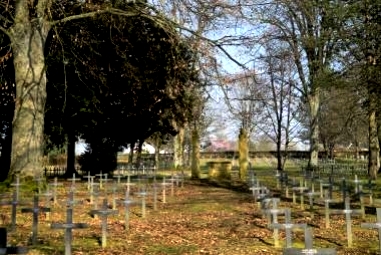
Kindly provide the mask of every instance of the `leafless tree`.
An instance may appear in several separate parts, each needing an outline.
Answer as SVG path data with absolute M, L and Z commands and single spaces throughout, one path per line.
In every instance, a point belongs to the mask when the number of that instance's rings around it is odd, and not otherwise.
M 263 132 L 276 144 L 277 156 L 277 170 L 283 170 L 287 157 L 287 152 L 291 143 L 296 139 L 301 124 L 295 118 L 296 114 L 300 111 L 300 98 L 296 89 L 297 79 L 293 63 L 292 56 L 288 51 L 283 48 L 271 48 L 267 44 L 265 54 L 261 58 L 263 65 L 263 73 L 260 77 L 264 83 L 261 87 L 263 97 L 260 103 L 263 105 L 261 117 L 257 126 Z

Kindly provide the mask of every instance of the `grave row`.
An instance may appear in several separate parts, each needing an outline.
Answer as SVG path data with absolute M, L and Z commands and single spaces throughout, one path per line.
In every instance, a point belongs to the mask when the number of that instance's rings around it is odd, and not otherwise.
M 300 178 L 299 186 L 295 180 L 290 181 L 285 174 L 276 173 L 277 188 L 284 192 L 284 199 L 289 198 L 289 192 L 292 192 L 292 203 L 296 204 L 296 197 L 299 196 L 300 205 L 300 209 L 308 212 L 310 217 L 314 218 L 314 206 L 316 203 L 323 202 L 324 206 L 323 214 L 326 228 L 330 228 L 330 219 L 331 215 L 345 215 L 346 234 L 348 247 L 352 247 L 353 243 L 352 224 L 351 216 L 360 215 L 364 220 L 365 214 L 364 202 L 362 198 L 364 194 L 370 195 L 362 190 L 362 184 L 369 184 L 368 180 L 359 180 L 356 175 L 352 181 L 353 189 L 349 189 L 346 180 L 342 179 L 341 185 L 339 185 L 340 189 L 336 190 L 340 193 L 339 199 L 334 200 L 332 192 L 334 186 L 332 182 L 325 183 L 321 180 L 319 181 L 320 189 L 317 193 L 314 190 L 314 181 L 312 178 L 307 186 L 305 178 Z M 308 227 L 306 223 L 298 224 L 291 222 L 291 208 L 279 208 L 280 198 L 272 196 L 270 189 L 261 183 L 252 170 L 249 175 L 249 184 L 254 200 L 260 207 L 264 216 L 268 219 L 268 228 L 273 229 L 274 242 L 274 246 L 279 248 L 279 229 L 285 229 L 285 247 L 282 254 L 336 254 L 336 250 L 332 248 L 313 248 L 312 241 L 312 228 Z M 305 240 L 305 249 L 297 249 L 292 247 L 292 229 L 300 229 L 304 230 Z M 361 228 L 377 229 L 379 233 L 379 251 L 381 254 L 381 208 L 377 208 L 377 222 L 373 223 L 361 223 Z M 356 209 L 351 208 L 351 191 L 359 198 L 360 208 Z M 330 209 L 330 203 L 343 203 L 343 209 Z M 309 200 L 309 207 L 307 211 L 304 206 L 304 201 L 305 195 Z M 284 216 L 284 223 L 279 223 L 279 216 Z M 372 189 L 373 185 L 368 188 Z
M 129 231 L 129 207 L 134 204 L 141 204 L 141 217 L 146 218 L 146 200 L 148 195 L 152 194 L 153 206 L 153 210 L 157 210 L 158 195 L 160 191 L 162 197 L 161 202 L 166 204 L 166 193 L 168 188 L 170 188 L 171 196 L 174 196 L 175 187 L 182 187 L 184 179 L 182 175 L 173 175 L 169 178 L 163 177 L 162 181 L 158 182 L 155 177 L 150 183 L 147 176 L 140 176 L 133 182 L 129 175 L 124 183 L 121 178 L 116 178 L 111 185 L 106 174 L 101 174 L 97 176 L 87 176 L 87 181 L 84 189 L 88 195 L 88 200 L 93 207 L 88 213 L 93 217 L 100 217 L 102 233 L 101 244 L 103 248 L 107 246 L 107 220 L 108 216 L 119 214 L 116 203 L 124 206 L 125 230 Z M 64 185 L 55 178 L 53 183 L 48 183 L 46 191 L 43 193 L 41 189 L 33 198 L 33 206 L 29 207 L 21 208 L 21 213 L 32 213 L 32 233 L 29 241 L 32 246 L 38 243 L 38 238 L 39 214 L 44 213 L 48 221 L 51 210 L 50 200 L 54 202 L 53 206 L 58 203 L 57 194 L 57 189 Z M 89 227 L 87 223 L 73 223 L 73 211 L 74 205 L 82 203 L 83 205 L 83 200 L 75 200 L 75 193 L 80 191 L 80 187 L 78 183 L 81 179 L 77 178 L 73 174 L 73 178 L 69 178 L 69 196 L 66 203 L 66 221 L 63 223 L 51 223 L 51 229 L 61 229 L 65 230 L 65 255 L 71 254 L 72 232 L 73 229 L 81 229 Z M 20 201 L 20 187 L 22 185 L 17 177 L 16 181 L 13 185 L 14 189 L 11 201 L 0 201 L 1 206 L 11 205 L 11 224 L 9 228 L 12 231 L 16 230 L 17 224 L 16 225 L 17 206 L 24 206 L 28 204 Z M 0 254 L 25 254 L 28 248 L 22 247 L 6 247 L 6 240 L 3 246 L 1 227 L 0 230 Z M 124 192 L 124 198 L 121 199 L 117 194 L 121 188 Z M 135 198 L 131 197 L 132 186 L 138 187 L 134 194 Z M 41 196 L 45 197 L 44 207 L 39 200 Z M 103 196 L 102 205 L 98 209 L 98 202 Z M 42 178 L 35 178 L 38 183 L 42 181 Z M 108 198 L 111 193 L 111 201 L 110 206 Z

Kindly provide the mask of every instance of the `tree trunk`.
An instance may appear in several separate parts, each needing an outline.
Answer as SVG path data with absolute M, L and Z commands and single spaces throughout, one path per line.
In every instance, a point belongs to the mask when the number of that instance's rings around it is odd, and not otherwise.
M 144 141 L 140 140 L 139 139 L 137 152 L 136 159 L 136 166 L 139 171 L 140 168 L 141 170 L 143 166 L 142 165 L 141 159 L 142 157 L 142 149 Z
M 192 152 L 191 171 L 191 178 L 194 179 L 200 179 L 200 148 L 199 131 L 197 125 L 195 124 L 191 132 L 192 132 L 191 143 L 192 141 Z
M 360 148 L 358 140 L 356 138 L 355 143 L 355 159 L 358 160 L 360 159 Z
M 130 150 L 128 162 L 131 168 L 133 165 L 134 154 L 135 142 L 131 142 L 133 143 L 130 143 Z
M 377 179 L 377 174 L 379 167 L 379 149 L 380 151 L 379 145 L 377 128 L 376 111 L 374 107 L 371 107 L 371 109 L 369 115 L 369 155 L 368 168 L 368 172 L 369 176 L 373 179 Z
M 278 133 L 278 135 L 276 143 L 276 147 L 277 151 L 276 150 L 277 158 L 277 170 L 281 171 L 282 169 L 283 171 L 282 166 L 282 156 L 281 145 L 281 141 L 280 134 L 282 133 Z M 278 132 L 281 132 L 279 129 Z
M 157 137 L 155 140 L 155 167 L 156 171 L 158 171 L 160 166 L 160 152 L 161 142 L 161 138 Z
M 248 159 L 248 135 L 247 130 L 246 130 L 243 128 L 240 129 L 238 146 L 239 160 L 239 177 L 241 181 L 245 181 L 246 177 L 247 177 Z
M 318 163 L 319 143 L 319 135 L 318 114 L 320 101 L 319 94 L 320 94 L 318 89 L 316 89 L 315 92 L 310 94 L 309 97 L 310 119 L 310 151 L 309 166 L 313 168 L 317 167 Z
M 74 173 L 75 174 L 78 175 L 78 174 L 75 168 L 75 147 L 76 137 L 73 133 L 69 131 L 67 136 L 68 140 L 67 145 L 67 164 L 66 171 L 65 175 L 68 177 L 72 177 Z
M 22 10 L 23 12 L 16 15 L 15 23 L 10 32 L 14 57 L 14 61 L 16 89 L 15 114 L 14 112 L 11 163 L 9 177 L 12 178 L 19 173 L 21 178 L 31 178 L 43 175 L 43 152 L 44 142 L 43 138 L 44 116 L 46 96 L 46 81 L 44 51 L 44 43 L 46 39 L 46 32 L 38 30 L 38 27 L 44 27 L 43 23 L 32 25 L 32 22 L 26 20 L 21 15 L 29 15 L 28 11 Z
M 183 166 L 184 152 L 183 148 L 184 134 L 184 128 L 182 127 L 180 128 L 179 129 L 179 133 L 175 136 L 174 141 L 174 167 L 175 169 L 179 169 Z

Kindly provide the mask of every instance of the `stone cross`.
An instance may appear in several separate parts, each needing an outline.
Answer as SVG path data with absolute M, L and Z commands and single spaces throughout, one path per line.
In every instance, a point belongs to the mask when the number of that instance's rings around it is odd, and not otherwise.
M 152 184 L 153 192 L 153 210 L 156 211 L 157 211 L 157 203 L 158 197 L 157 199 L 158 195 L 158 184 L 156 180 L 156 177 L 155 177 Z
M 91 205 L 94 204 L 94 196 L 98 197 L 99 193 L 98 191 L 99 189 L 99 183 L 95 183 L 94 181 L 94 177 L 93 176 L 90 180 L 90 182 L 91 180 L 89 193 L 90 197 L 89 202 Z M 98 190 L 95 190 L 95 187 L 98 187 Z
M 12 206 L 11 213 L 11 230 L 14 230 L 16 226 L 16 221 L 17 205 L 24 205 L 24 204 L 18 201 L 17 198 L 17 193 L 16 189 L 13 193 L 13 196 L 12 201 L 2 201 L 1 200 L 0 205 L 10 205 Z
M 66 179 L 69 181 L 71 181 L 71 185 L 70 188 L 71 190 L 75 190 L 75 185 L 76 181 L 81 181 L 81 178 L 76 178 L 75 172 L 74 174 L 73 172 L 73 177 L 71 178 Z
M 53 187 L 52 194 L 53 192 L 53 204 L 56 205 L 57 203 L 57 187 L 62 185 L 62 183 L 58 183 L 58 180 L 56 176 L 54 179 L 54 182 L 52 183 L 47 184 Z
M 377 222 L 375 223 L 361 223 L 361 226 L 362 228 L 375 229 L 378 231 L 379 251 L 380 255 L 381 253 L 381 208 L 378 208 L 376 209 L 377 213 Z
M 68 207 L 73 208 L 74 205 L 76 204 L 80 204 L 84 201 L 80 200 L 75 200 L 74 197 L 74 191 L 72 190 L 71 189 L 68 196 L 67 205 Z
M 343 210 L 331 210 L 331 214 L 345 214 L 346 216 L 346 223 L 347 233 L 348 247 L 351 248 L 353 243 L 352 228 L 352 224 L 351 215 L 353 214 L 355 215 L 362 214 L 362 210 L 356 209 L 357 210 L 351 209 L 350 208 L 350 199 L 348 196 L 345 200 L 345 209 Z
M 249 188 L 252 192 L 254 200 L 254 204 L 255 202 L 256 204 L 258 199 L 263 199 L 267 194 L 268 196 L 268 191 L 267 187 L 261 186 L 260 187 L 259 182 L 257 179 L 257 183 L 251 187 Z
M 270 215 L 272 215 L 272 222 L 269 222 L 268 225 L 269 227 L 271 223 L 279 223 L 278 220 L 278 215 L 283 214 L 285 213 L 285 209 L 280 209 L 276 208 L 278 209 L 268 209 L 266 213 L 267 213 Z M 273 229 L 274 245 L 275 247 L 279 247 L 279 228 L 275 228 Z
M 291 223 L 291 210 L 288 208 L 286 208 L 285 211 L 285 223 L 282 224 L 278 223 L 271 223 L 269 227 L 273 229 L 276 228 L 281 229 L 285 229 L 286 235 L 286 246 L 287 248 L 291 248 L 292 246 L 292 232 L 291 234 L 292 229 L 305 229 L 307 226 L 308 225 L 304 223 L 300 224 L 295 224 Z
M 88 225 L 84 223 L 73 223 L 73 209 L 72 207 L 68 207 L 66 211 L 66 222 L 62 224 L 60 223 L 52 223 L 51 226 L 52 229 L 64 229 L 65 231 L 65 255 L 71 255 L 72 245 L 72 230 L 75 229 L 83 229 L 88 227 Z
M 50 202 L 53 195 L 53 194 L 49 189 L 49 185 L 48 185 L 46 190 L 45 193 L 42 193 L 39 195 L 44 196 L 45 196 L 45 202 L 44 206 L 47 208 L 50 208 Z M 49 221 L 50 219 L 50 211 L 49 211 L 45 213 L 46 219 L 47 220 Z
M 331 176 L 328 178 L 328 182 L 325 182 L 321 181 L 320 184 L 320 193 L 322 198 L 323 196 L 323 189 L 326 188 L 328 189 L 329 198 L 332 199 L 333 189 L 334 184 L 333 182 L 333 178 Z
M 90 171 L 88 171 L 88 174 L 82 177 L 87 179 L 87 190 L 90 190 L 91 180 L 91 179 L 95 177 L 96 176 L 91 176 L 90 173 Z
M 166 186 L 171 185 L 171 183 L 166 182 L 166 179 L 164 175 L 163 180 L 161 184 L 162 186 L 162 203 L 166 203 Z
M 130 191 L 126 190 L 125 195 L 125 199 L 120 201 L 120 203 L 125 205 L 125 230 L 129 231 L 129 208 L 132 203 L 134 203 L 134 201 L 130 199 L 129 192 Z
M 144 187 L 143 186 L 141 191 L 136 194 L 140 196 L 141 196 L 141 200 L 142 218 L 145 218 L 146 216 L 146 198 L 148 194 Z
M 0 228 L 0 253 L 1 255 L 12 254 L 26 254 L 28 253 L 28 249 L 25 247 L 19 247 L 11 246 L 7 246 L 7 232 L 6 228 Z
M 267 198 L 262 201 L 261 208 L 263 212 L 264 215 L 267 216 L 268 220 L 268 227 L 272 222 L 276 223 L 272 217 L 274 217 L 274 214 L 283 214 L 284 212 L 275 213 L 277 212 L 275 210 L 279 209 L 278 206 L 279 201 L 280 203 L 280 199 L 278 198 Z M 272 210 L 274 211 L 269 211 Z
M 293 192 L 293 203 L 296 203 L 296 192 L 299 192 L 300 194 L 300 201 L 301 209 L 304 210 L 304 192 L 309 189 L 308 188 L 304 186 L 303 187 L 303 182 L 301 179 L 300 184 L 300 186 L 298 187 L 294 187 L 292 188 Z
M 42 183 L 45 179 L 41 176 L 40 175 L 36 175 L 34 178 L 35 182 L 36 182 L 38 194 L 40 194 L 41 193 Z
M 129 193 L 131 189 L 132 188 L 130 187 L 135 185 L 135 183 L 132 183 L 131 180 L 130 173 L 128 173 L 125 185 Z
M 326 189 L 325 193 L 325 197 L 324 201 L 325 207 L 325 228 L 330 228 L 330 209 L 329 205 L 333 200 L 329 197 L 329 193 Z
M 357 194 L 360 190 L 359 186 L 362 182 L 363 181 L 359 180 L 357 175 L 355 175 L 355 179 L 351 182 L 353 182 L 355 186 L 355 194 Z
M 120 186 L 121 180 L 123 177 L 124 176 L 119 174 L 117 175 L 113 175 L 113 178 L 117 179 L 117 183 L 119 187 L 119 184 Z
M 284 249 L 283 254 L 286 255 L 305 255 L 303 254 L 312 255 L 316 254 L 323 255 L 335 255 L 337 254 L 335 249 L 331 248 L 313 248 L 312 228 L 308 227 L 305 230 L 305 248 L 299 249 L 301 248 L 288 248 Z
M 103 189 L 103 182 L 107 183 L 105 182 L 107 182 L 107 176 L 108 176 L 106 172 L 106 174 L 102 174 L 102 172 L 99 173 L 101 174 L 98 174 L 94 175 L 99 177 L 99 185 L 100 189 Z M 103 180 L 103 176 L 105 177 Z
M 109 215 L 113 215 L 118 214 L 118 211 L 116 210 L 112 210 L 108 209 L 107 199 L 104 199 L 102 209 L 98 210 L 91 210 L 90 214 L 93 215 L 99 215 L 99 216 L 101 219 L 102 237 L 101 242 L 102 248 L 105 248 L 107 245 L 107 219 Z
M 307 195 L 309 199 L 309 208 L 311 219 L 315 218 L 314 217 L 314 207 L 313 209 L 314 203 L 314 196 L 319 196 L 320 194 L 320 192 L 315 192 L 311 191 L 309 192 L 308 192 L 304 195 Z
M 11 184 L 11 186 L 15 186 L 16 188 L 16 201 L 19 201 L 20 185 L 21 186 L 24 184 L 20 184 L 20 179 L 18 175 L 16 177 L 16 182 Z
M 39 207 L 39 199 L 38 195 L 35 195 L 34 197 L 34 201 L 33 208 L 22 208 L 21 211 L 23 213 L 31 213 L 33 214 L 32 233 L 32 237 L 31 239 L 32 245 L 36 245 L 37 243 L 38 224 L 38 216 L 40 212 L 50 212 L 50 208 L 43 207 Z
M 174 191 L 176 179 L 173 173 L 172 174 L 170 179 L 169 179 L 171 186 L 171 195 L 173 198 L 174 194 Z

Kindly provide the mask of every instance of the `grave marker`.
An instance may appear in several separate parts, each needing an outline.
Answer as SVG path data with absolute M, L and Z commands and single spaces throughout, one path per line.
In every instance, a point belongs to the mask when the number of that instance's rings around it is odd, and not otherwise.
M 57 187 L 62 185 L 62 183 L 58 183 L 58 180 L 56 176 L 54 179 L 54 182 L 53 183 L 49 183 L 48 185 L 53 186 L 53 192 L 52 190 L 53 196 L 53 204 L 56 205 L 57 203 Z
M 284 249 L 283 254 L 286 255 L 301 255 L 305 254 L 310 255 L 316 254 L 323 255 L 333 255 L 337 254 L 335 249 L 331 248 L 313 248 L 312 228 L 309 227 L 305 229 L 305 248 L 300 249 L 296 248 L 288 248 Z
M 362 214 L 362 211 L 358 209 L 350 209 L 350 199 L 348 196 L 345 200 L 345 209 L 343 210 L 331 210 L 331 214 L 345 214 L 346 216 L 346 225 L 347 233 L 348 247 L 351 248 L 353 243 L 352 228 L 352 224 L 351 215 L 353 214 L 355 215 Z
M 286 235 L 286 246 L 287 248 L 291 248 L 292 246 L 292 230 L 295 229 L 305 229 L 307 226 L 307 224 L 303 223 L 299 224 L 295 224 L 291 223 L 291 209 L 287 208 L 285 210 L 285 223 L 282 224 L 278 223 L 271 223 L 269 227 L 273 229 L 276 228 L 281 229 L 285 229 Z M 278 242 L 275 239 L 274 243 Z
M 301 209 L 304 210 L 304 192 L 309 189 L 303 185 L 303 180 L 300 180 L 300 186 L 298 187 L 294 187 L 292 188 L 293 192 L 293 203 L 296 203 L 296 192 L 299 192 L 300 194 L 300 201 Z
M 31 239 L 32 245 L 38 244 L 37 243 L 38 223 L 38 216 L 40 212 L 50 212 L 50 208 L 43 207 L 39 207 L 39 199 L 38 195 L 34 195 L 34 199 L 33 208 L 22 208 L 21 211 L 23 213 L 31 213 L 33 214 L 32 231 L 32 235 Z
M 2 201 L 1 200 L 0 205 L 10 205 L 12 206 L 11 213 L 11 230 L 14 230 L 16 226 L 16 221 L 17 205 L 23 205 L 26 203 L 22 203 L 17 200 L 17 194 L 16 190 L 14 190 L 13 195 L 12 201 Z
M 141 202 L 142 218 L 145 218 L 146 216 L 146 198 L 148 194 L 144 187 L 143 186 L 141 191 L 136 194 L 140 196 L 141 196 Z
M 361 223 L 361 226 L 362 228 L 375 229 L 378 231 L 379 251 L 380 255 L 381 253 L 381 208 L 377 208 L 376 210 L 377 214 L 377 222 L 375 223 Z
M 76 178 L 75 172 L 74 174 L 73 172 L 73 177 L 71 178 L 66 179 L 69 181 L 71 181 L 71 185 L 70 188 L 71 190 L 75 190 L 75 185 L 76 181 L 81 181 L 81 178 Z
M 166 179 L 164 175 L 163 180 L 161 184 L 162 186 L 162 203 L 166 203 L 166 187 L 167 185 L 171 185 L 171 183 L 166 182 Z
M 16 177 L 16 182 L 11 184 L 11 186 L 17 187 L 15 188 L 16 192 L 16 201 L 19 201 L 20 185 L 21 186 L 24 184 L 20 184 L 20 178 L 18 174 Z
M 132 203 L 134 203 L 133 200 L 130 199 L 129 192 L 130 191 L 126 190 L 125 195 L 125 199 L 120 201 L 120 203 L 125 205 L 125 230 L 129 231 L 129 208 Z
M 50 192 L 49 187 L 49 186 L 48 184 L 46 192 L 41 194 L 41 196 L 45 196 L 45 202 L 44 206 L 47 208 L 50 208 L 50 201 L 52 197 L 52 192 Z M 49 221 L 50 219 L 50 211 L 45 213 L 46 219 L 47 220 Z
M 118 211 L 116 210 L 112 210 L 108 209 L 107 199 L 104 199 L 102 209 L 98 210 L 93 210 L 89 213 L 92 215 L 99 215 L 99 216 L 101 219 L 102 236 L 101 243 L 102 248 L 105 248 L 107 245 L 107 219 L 109 215 L 113 215 L 118 214 Z
M 61 224 L 62 223 L 52 223 L 51 226 L 52 229 L 64 229 L 65 231 L 65 237 L 64 235 L 65 243 L 65 255 L 71 255 L 72 245 L 72 230 L 75 229 L 83 229 L 88 227 L 88 224 L 82 223 L 73 223 L 73 209 L 72 207 L 68 207 L 66 211 L 66 222 Z
M 315 218 L 314 217 L 314 207 L 313 209 L 314 203 L 314 196 L 319 196 L 320 194 L 320 192 L 316 192 L 310 191 L 312 192 L 307 192 L 306 194 L 309 198 L 309 208 L 311 219 Z
M 268 226 L 270 226 L 271 223 L 279 223 L 278 220 L 278 215 L 283 214 L 285 214 L 285 209 L 281 209 L 277 208 L 278 209 L 269 209 L 265 212 L 270 215 L 270 218 L 272 215 L 272 222 L 268 222 Z M 279 247 L 279 230 L 278 228 L 274 228 L 273 230 L 274 244 L 275 247 Z
M 87 179 L 87 190 L 90 190 L 91 180 L 91 179 L 95 177 L 96 176 L 92 176 L 90 175 L 90 171 L 87 172 L 89 173 L 85 176 L 82 177 Z

